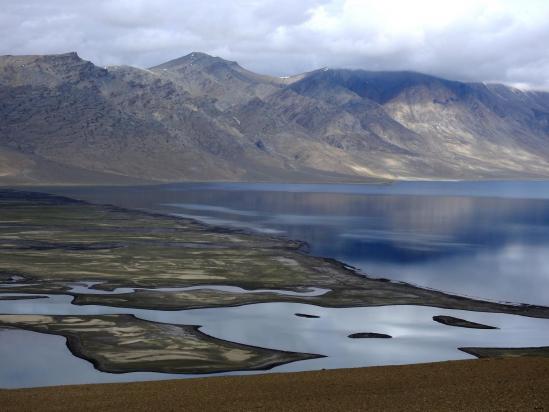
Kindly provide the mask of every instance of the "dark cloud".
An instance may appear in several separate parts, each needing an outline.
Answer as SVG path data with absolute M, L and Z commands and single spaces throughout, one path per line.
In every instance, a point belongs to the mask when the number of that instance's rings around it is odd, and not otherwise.
M 147 67 L 195 51 L 202 51 L 237 61 L 255 71 L 277 75 L 292 74 L 325 66 L 398 70 L 404 69 L 420 71 L 457 79 L 477 81 L 495 81 L 535 88 L 549 89 L 549 2 L 542 0 L 517 1 L 505 0 L 462 0 L 455 2 L 428 0 L 407 1 L 403 0 L 208 0 L 109 0 L 82 1 L 64 0 L 0 0 L 0 16 L 1 54 L 44 54 L 77 50 L 81 56 L 101 65 L 126 64 Z

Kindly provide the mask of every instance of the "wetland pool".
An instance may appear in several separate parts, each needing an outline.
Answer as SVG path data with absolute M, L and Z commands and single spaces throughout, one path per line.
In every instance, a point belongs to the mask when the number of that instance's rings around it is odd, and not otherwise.
M 38 190 L 93 202 L 193 218 L 212 225 L 234 227 L 307 241 L 312 255 L 334 258 L 356 267 L 368 275 L 413 283 L 421 286 L 484 299 L 549 306 L 549 182 L 403 182 L 389 185 L 307 185 L 216 183 L 179 184 L 143 187 L 86 187 L 42 188 Z M 52 314 L 63 315 L 132 314 L 142 319 L 165 323 L 202 325 L 201 331 L 220 339 L 280 350 L 321 354 L 328 357 L 290 363 L 272 368 L 270 372 L 412 363 L 474 358 L 456 348 L 466 346 L 503 347 L 549 346 L 549 320 L 502 314 L 484 313 L 416 306 L 394 306 L 355 308 L 328 308 L 296 303 L 264 303 L 238 307 L 167 311 L 70 304 L 72 297 L 65 295 L 51 295 L 44 299 L 0 301 L 0 314 Z M 110 374 L 95 370 L 90 363 L 71 354 L 63 337 L 20 330 L 0 330 L 0 388 L 179 378 L 196 376 L 153 373 Z M 493 330 L 475 330 L 443 325 L 433 321 L 432 316 L 451 316 L 501 328 Z M 379 333 L 391 335 L 393 339 L 348 339 L 353 333 Z M 73 286 L 73 291 L 91 293 L 86 284 Z M 318 315 L 317 319 L 296 317 L 296 313 Z M 227 374 L 249 374 L 266 372 L 232 372 Z M 324 293 L 320 288 L 309 293 Z
M 384 185 L 380 184 L 361 185 L 236 183 L 193 183 L 140 187 L 81 187 L 40 189 L 49 192 L 94 202 L 189 217 L 214 225 L 237 227 L 307 241 L 313 255 L 333 258 L 354 266 L 371 276 L 403 281 L 452 293 L 500 301 L 522 302 L 549 306 L 549 181 L 483 181 L 479 182 L 402 182 Z
M 475 357 L 456 349 L 465 346 L 505 346 L 517 347 L 546 345 L 549 340 L 549 320 L 502 314 L 484 313 L 413 306 L 394 306 L 359 308 L 323 308 L 309 305 L 288 303 L 268 303 L 228 308 L 202 309 L 175 311 L 144 310 L 98 306 L 76 306 L 71 304 L 71 297 L 58 295 L 43 299 L 20 301 L 0 301 L 0 314 L 92 315 L 103 314 L 132 314 L 141 319 L 165 323 L 202 325 L 201 331 L 225 340 L 274 349 L 323 354 L 328 357 L 290 363 L 265 371 L 223 373 L 222 375 L 247 374 L 353 367 L 431 362 L 455 359 L 471 359 Z M 0 357 L 2 364 L 0 371 L 0 387 L 9 388 L 87 383 L 98 383 L 185 378 L 205 375 L 182 375 L 155 373 L 137 373 L 111 374 L 95 370 L 91 363 L 72 355 L 65 345 L 65 338 L 26 331 L 0 329 Z M 435 315 L 454 316 L 500 328 L 492 330 L 478 330 L 442 325 L 432 320 Z M 362 332 L 384 333 L 390 335 L 392 339 L 349 339 L 348 335 Z M 295 313 L 313 314 L 320 317 L 315 319 L 296 317 Z

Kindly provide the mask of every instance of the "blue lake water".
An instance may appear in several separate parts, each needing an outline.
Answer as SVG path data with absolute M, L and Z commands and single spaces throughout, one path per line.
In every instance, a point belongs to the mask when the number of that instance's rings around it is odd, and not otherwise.
M 0 314 L 48 314 L 65 315 L 132 314 L 144 320 L 178 324 L 201 324 L 203 332 L 221 339 L 275 349 L 324 354 L 325 358 L 290 363 L 279 366 L 267 372 L 281 372 L 335 368 L 430 362 L 474 358 L 456 348 L 464 346 L 507 346 L 511 347 L 542 346 L 549 343 L 549 320 L 501 314 L 472 312 L 413 306 L 396 306 L 353 308 L 323 308 L 304 304 L 268 303 L 237 307 L 175 311 L 144 310 L 90 305 L 82 306 L 72 305 L 70 296 L 50 296 L 49 298 L 24 301 L 0 301 Z M 194 377 L 196 375 L 175 375 L 156 373 L 109 374 L 95 370 L 90 363 L 74 356 L 68 350 L 62 337 L 17 330 L 0 330 L 0 388 L 10 388 L 81 383 L 97 383 L 184 378 Z M 447 315 L 498 327 L 496 330 L 480 330 L 459 328 L 436 323 L 431 318 L 436 315 Z M 373 332 L 390 334 L 393 339 L 349 339 L 347 335 L 357 332 Z M 317 314 L 318 319 L 296 318 L 295 313 Z M 267 373 L 266 371 L 222 373 L 224 375 Z
M 549 305 L 549 182 L 406 182 L 388 185 L 197 184 L 180 184 L 143 187 L 85 187 L 43 188 L 39 190 L 91 201 L 194 218 L 210 224 L 235 227 L 308 241 L 312 254 L 335 258 L 357 267 L 370 276 L 392 278 L 450 292 L 490 299 Z M 0 314 L 84 314 L 130 313 L 140 318 L 160 322 L 203 325 L 202 331 L 219 338 L 268 348 L 323 354 L 326 358 L 297 362 L 273 368 L 274 372 L 465 359 L 473 357 L 458 350 L 462 346 L 508 347 L 545 346 L 549 344 L 549 320 L 510 315 L 468 312 L 416 306 L 396 306 L 365 308 L 321 308 L 309 305 L 277 303 L 171 312 L 97 306 L 74 306 L 69 296 L 50 296 L 49 298 L 24 301 L 0 301 Z M 75 357 L 69 352 L 62 337 L 15 330 L 0 330 L 0 388 L 7 388 L 63 384 L 164 379 L 187 376 L 152 373 L 109 374 L 95 370 L 90 363 Z M 433 315 L 449 315 L 501 328 L 496 330 L 474 330 L 441 325 L 432 320 Z M 390 333 L 393 339 L 349 339 L 347 335 L 358 332 Z M 295 317 L 296 312 L 319 315 L 318 320 Z
M 107 203 L 190 217 L 215 225 L 239 227 L 308 241 L 312 254 L 335 258 L 358 268 L 368 275 L 406 281 L 423 286 L 460 294 L 488 299 L 549 305 L 549 181 L 492 181 L 486 182 L 404 182 L 382 185 L 267 184 L 255 183 L 180 184 L 144 187 L 110 188 L 57 188 L 49 191 L 100 203 Z

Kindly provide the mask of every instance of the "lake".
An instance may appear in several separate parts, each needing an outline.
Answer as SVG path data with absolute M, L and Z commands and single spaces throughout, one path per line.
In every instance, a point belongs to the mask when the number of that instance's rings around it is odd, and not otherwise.
M 237 227 L 284 236 L 309 242 L 311 254 L 337 259 L 354 266 L 371 276 L 404 281 L 449 292 L 487 299 L 549 305 L 549 181 L 514 182 L 403 182 L 387 185 L 256 184 L 230 183 L 182 184 L 144 187 L 58 188 L 49 191 L 85 200 L 190 217 L 215 225 Z
M 549 305 L 549 182 L 404 182 L 388 185 L 310 185 L 218 183 L 175 184 L 144 187 L 84 187 L 42 188 L 38 190 L 90 201 L 189 217 L 214 225 L 229 226 L 307 241 L 312 254 L 335 258 L 358 268 L 368 275 L 404 281 L 449 292 L 488 299 Z M 219 338 L 268 348 L 323 354 L 329 357 L 292 363 L 274 368 L 274 372 L 329 368 L 411 363 L 472 358 L 456 349 L 461 346 L 541 346 L 549 344 L 549 320 L 510 315 L 478 313 L 414 306 L 398 306 L 332 309 L 300 304 L 270 303 L 231 308 L 203 309 L 169 312 L 108 307 L 71 305 L 69 296 L 50 296 L 50 298 L 24 301 L 0 301 L 0 314 L 89 314 L 130 313 L 144 319 L 162 322 L 203 325 L 202 331 Z M 97 371 L 87 362 L 71 355 L 61 337 L 16 330 L 0 330 L 0 388 L 79 383 L 164 379 L 183 376 L 151 373 L 109 374 Z M 450 315 L 501 328 L 496 330 L 474 330 L 441 325 L 432 321 L 433 315 Z M 347 335 L 359 332 L 389 333 L 394 339 L 349 339 Z M 319 315 L 318 319 L 297 318 L 297 312 Z

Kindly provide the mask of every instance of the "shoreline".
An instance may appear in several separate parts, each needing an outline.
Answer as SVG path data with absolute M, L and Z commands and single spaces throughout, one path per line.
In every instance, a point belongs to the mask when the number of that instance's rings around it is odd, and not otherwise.
M 42 197 L 97 208 L 102 208 L 108 211 L 126 213 L 144 217 L 157 218 L 190 224 L 203 229 L 210 233 L 241 235 L 259 240 L 278 242 L 284 250 L 292 252 L 306 259 L 310 258 L 331 265 L 344 272 L 355 280 L 360 280 L 374 284 L 379 288 L 383 286 L 391 285 L 436 295 L 440 297 L 453 299 L 459 302 L 465 301 L 478 304 L 499 307 L 501 310 L 493 309 L 464 307 L 430 302 L 390 302 L 359 304 L 340 303 L 328 305 L 324 302 L 306 299 L 297 301 L 287 297 L 277 296 L 276 302 L 287 302 L 306 303 L 323 307 L 332 307 L 336 308 L 405 305 L 409 304 L 447 309 L 452 309 L 491 313 L 504 313 L 537 318 L 549 318 L 549 313 L 536 314 L 536 310 L 549 311 L 548 306 L 518 302 L 512 302 L 486 299 L 479 297 L 457 294 L 413 283 L 373 276 L 369 275 L 358 268 L 334 258 L 309 254 L 309 246 L 307 242 L 273 234 L 257 233 L 246 229 L 211 225 L 194 218 L 176 216 L 147 210 L 127 208 L 111 204 L 106 204 L 91 202 L 79 198 L 45 192 L 29 191 L 18 189 L 5 189 L 0 188 L 0 196 L 4 192 Z M 85 296 L 89 299 L 105 298 L 101 305 L 116 307 L 144 308 L 153 310 L 182 310 L 207 308 L 211 306 L 187 306 L 174 308 L 166 307 L 149 307 L 133 306 L 127 301 L 122 306 L 108 301 L 107 296 L 74 294 L 66 290 L 39 290 L 14 288 L 10 291 L 20 293 L 66 295 L 73 296 L 73 305 L 96 304 L 100 302 L 91 302 L 83 303 L 76 300 L 80 296 Z M 318 287 L 318 285 L 308 285 L 279 286 L 278 289 L 293 291 L 301 287 Z M 237 283 L 223 283 L 224 286 L 235 286 L 251 290 L 255 288 L 245 282 Z M 33 274 L 20 272 L 24 279 L 34 281 L 38 279 Z M 224 304 L 220 307 L 232 307 L 264 302 L 249 302 L 241 304 Z M 109 286 L 105 287 L 93 285 L 91 289 L 106 290 L 112 290 Z M 201 286 L 203 282 L 187 283 L 185 286 Z M 7 292 L 0 288 L 0 293 Z M 117 287 L 129 287 L 126 285 L 121 285 Z M 170 285 L 166 287 L 181 287 Z M 326 296 L 315 297 L 320 299 Z M 150 292 L 155 292 L 153 287 Z
M 6 411 L 42 410 L 91 410 L 112 411 L 123 410 L 142 411 L 156 409 L 165 410 L 207 411 L 274 410 L 295 411 L 299 410 L 342 411 L 371 409 L 376 410 L 543 410 L 549 407 L 549 358 L 513 358 L 452 361 L 398 366 L 385 366 L 243 376 L 198 378 L 177 380 L 47 387 L 26 389 L 0 390 L 0 403 Z
M 414 178 L 410 177 L 404 179 L 372 178 L 368 180 L 353 179 L 349 180 L 299 180 L 288 182 L 289 181 L 267 180 L 254 179 L 246 180 L 224 180 L 220 179 L 212 180 L 192 180 L 158 181 L 114 182 L 99 183 L 73 182 L 64 183 L 46 182 L 11 183 L 0 181 L 0 189 L 23 189 L 32 190 L 33 188 L 40 189 L 49 187 L 54 188 L 103 187 L 138 187 L 165 186 L 183 184 L 277 184 L 300 185 L 389 185 L 403 183 L 431 182 L 436 183 L 493 182 L 544 182 L 549 181 L 549 177 L 535 177 L 520 176 L 516 177 L 497 177 L 475 178 Z
M 274 302 L 301 303 L 329 308 L 339 308 L 414 305 L 459 310 L 520 315 L 535 318 L 549 318 L 549 307 L 521 304 L 505 304 L 473 299 L 419 287 L 406 283 L 368 277 L 357 269 L 334 259 L 308 255 L 301 242 L 266 234 L 253 234 L 240 229 L 214 227 L 195 220 L 110 205 L 94 204 L 61 196 L 35 192 L 0 190 L 0 195 L 5 194 L 3 211 L 12 219 L 18 230 L 32 224 L 32 229 L 26 237 L 12 240 L 4 252 L 6 266 L 11 272 L 10 280 L 16 275 L 20 284 L 16 287 L 0 287 L 0 293 L 33 293 L 72 296 L 75 307 L 85 305 L 166 311 L 238 306 Z M 204 285 L 194 277 L 202 269 L 203 258 L 224 263 L 210 268 L 221 285 L 238 287 L 257 292 L 246 294 L 200 288 L 182 292 L 165 292 L 162 288 L 184 288 Z M 50 319 L 36 331 L 85 339 L 89 332 L 75 328 L 64 328 L 62 333 L 56 330 L 64 318 L 73 319 L 74 315 L 64 314 Z M 90 288 L 108 291 L 118 288 L 135 288 L 131 293 L 107 294 L 71 293 L 67 285 L 81 280 L 99 282 Z M 297 291 L 313 286 L 327 289 L 328 293 L 318 296 L 285 296 L 258 291 L 268 289 Z M 159 248 L 163 251 L 162 259 L 152 260 L 155 264 L 130 271 L 123 265 L 128 254 L 149 264 L 148 255 Z M 103 346 L 92 345 L 94 349 L 84 359 L 91 361 L 97 369 L 106 372 L 120 372 L 121 364 L 112 369 L 99 369 L 93 359 L 112 353 Z M 57 267 L 59 260 L 73 259 L 75 268 L 83 267 L 87 272 L 64 273 L 67 263 Z M 24 319 L 18 323 L 11 325 L 20 329 L 35 330 L 32 319 Z M 45 269 L 34 264 L 37 254 L 50 263 Z M 20 271 L 21 261 L 29 263 L 34 271 L 30 273 Z M 135 371 L 135 362 L 127 360 L 124 371 Z M 104 267 L 102 258 L 106 255 L 117 258 Z M 147 364 L 143 372 L 158 371 L 157 365 Z M 145 340 L 151 349 L 155 339 L 152 335 Z M 45 215 L 37 218 L 33 213 L 37 208 Z M 267 274 L 259 279 L 252 274 L 258 271 Z M 237 365 L 233 370 L 247 370 L 245 366 Z M 224 262 L 233 267 L 239 270 L 228 270 Z M 49 234 L 52 229 L 57 230 L 53 239 Z M 169 263 L 169 267 L 161 270 L 160 265 Z M 90 320 L 91 316 L 81 316 L 82 320 Z M 107 327 L 102 334 L 110 337 Z M 115 248 L 112 242 L 113 238 L 118 239 Z M 106 271 L 117 275 L 101 275 Z M 64 253 L 65 248 L 76 253 Z M 65 213 L 73 220 L 66 221 Z

